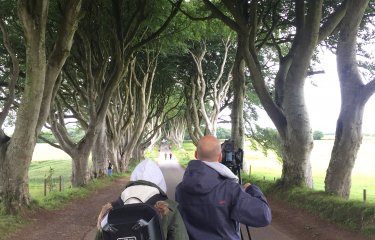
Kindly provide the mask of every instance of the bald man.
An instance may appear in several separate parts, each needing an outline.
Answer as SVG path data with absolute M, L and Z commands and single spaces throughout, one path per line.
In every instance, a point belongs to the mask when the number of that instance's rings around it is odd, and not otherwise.
M 232 173 L 232 171 L 224 165 L 220 163 L 222 158 L 221 151 L 221 145 L 218 139 L 210 135 L 201 138 L 198 144 L 195 154 L 196 160 L 190 161 L 186 170 L 182 181 L 176 188 L 176 200 L 179 204 L 179 209 L 189 235 L 190 240 L 220 240 L 225 239 L 236 240 L 240 240 L 240 232 L 239 223 L 254 227 L 262 227 L 270 224 L 272 218 L 270 209 L 266 199 L 258 187 L 248 183 L 244 187 L 238 184 L 238 177 Z

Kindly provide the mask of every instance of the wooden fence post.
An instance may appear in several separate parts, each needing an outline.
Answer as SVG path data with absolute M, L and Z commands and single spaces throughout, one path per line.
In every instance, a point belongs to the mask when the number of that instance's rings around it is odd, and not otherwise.
M 62 192 L 62 176 L 59 176 L 59 192 Z
M 366 206 L 366 202 L 367 198 L 366 189 L 363 189 L 363 201 L 365 206 Z
M 47 192 L 47 180 L 45 177 L 44 182 L 44 196 L 46 196 Z

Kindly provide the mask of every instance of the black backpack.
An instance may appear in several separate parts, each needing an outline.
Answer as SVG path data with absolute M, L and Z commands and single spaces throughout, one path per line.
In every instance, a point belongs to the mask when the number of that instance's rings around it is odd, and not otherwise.
M 156 202 L 161 200 L 165 200 L 166 198 L 158 194 L 151 198 L 145 203 L 125 204 L 127 205 L 119 204 L 114 204 L 112 209 L 108 212 L 108 224 L 103 229 L 103 236 L 105 240 L 164 240 L 163 232 L 160 218 L 158 210 L 153 207 Z

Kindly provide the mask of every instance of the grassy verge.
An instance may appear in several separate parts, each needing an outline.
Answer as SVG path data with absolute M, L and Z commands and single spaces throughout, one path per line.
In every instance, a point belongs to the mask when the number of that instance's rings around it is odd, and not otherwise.
M 0 204 L 0 240 L 3 240 L 12 233 L 25 224 L 26 224 L 30 221 L 29 220 L 20 215 L 14 216 L 4 215 L 2 206 Z
M 61 209 L 65 204 L 70 202 L 75 199 L 84 198 L 88 196 L 91 193 L 98 189 L 100 189 L 111 185 L 114 180 L 125 175 L 121 174 L 115 174 L 111 177 L 108 177 L 97 179 L 92 180 L 90 183 L 83 187 L 69 188 L 61 192 L 54 191 L 54 192 L 49 193 L 46 197 L 40 196 L 33 198 L 33 202 L 38 206 L 45 209 L 52 210 Z
M 88 185 L 84 187 L 74 188 L 69 188 L 60 193 L 55 191 L 50 193 L 45 197 L 38 195 L 32 199 L 32 203 L 30 208 L 25 211 L 35 211 L 40 208 L 51 210 L 60 209 L 64 207 L 68 203 L 75 199 L 87 197 L 91 193 L 98 189 L 106 187 L 112 184 L 114 180 L 120 177 L 127 176 L 128 174 L 115 174 L 111 177 L 102 178 L 91 181 Z M 5 215 L 2 206 L 0 206 L 0 240 L 4 239 L 12 233 L 24 225 L 31 221 L 22 213 L 15 216 Z
M 244 181 L 249 181 L 261 187 L 261 188 L 266 194 L 270 195 L 294 207 L 304 209 L 311 213 L 329 221 L 340 225 L 349 229 L 359 231 L 368 236 L 375 236 L 375 204 L 373 203 L 364 204 L 363 202 L 356 200 L 345 200 L 328 194 L 322 191 L 313 190 L 305 188 L 281 189 L 277 187 L 277 182 L 270 180 L 264 180 L 261 175 L 252 175 L 251 178 L 247 175 L 244 176 Z

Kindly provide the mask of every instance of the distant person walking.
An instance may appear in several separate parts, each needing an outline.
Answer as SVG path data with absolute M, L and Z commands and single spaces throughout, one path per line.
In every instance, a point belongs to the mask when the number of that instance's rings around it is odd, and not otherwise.
M 108 165 L 107 172 L 108 176 L 112 176 L 112 169 L 113 167 L 110 161 L 108 159 Z
M 163 139 L 161 142 L 159 149 L 160 155 L 160 157 L 161 159 L 164 154 L 164 159 L 165 161 L 169 159 L 170 161 L 172 158 L 172 156 L 171 147 L 167 140 Z

